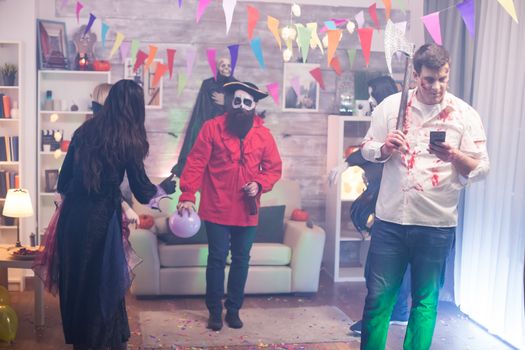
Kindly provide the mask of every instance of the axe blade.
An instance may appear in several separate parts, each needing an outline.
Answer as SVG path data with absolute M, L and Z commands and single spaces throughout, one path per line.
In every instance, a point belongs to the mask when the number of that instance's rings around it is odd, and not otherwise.
M 404 54 L 409 57 L 412 57 L 414 50 L 415 45 L 409 42 L 406 38 L 402 30 L 399 28 L 389 19 L 385 28 L 384 37 L 384 42 L 385 54 L 387 65 L 390 75 L 392 75 L 392 58 L 396 52 L 400 52 Z

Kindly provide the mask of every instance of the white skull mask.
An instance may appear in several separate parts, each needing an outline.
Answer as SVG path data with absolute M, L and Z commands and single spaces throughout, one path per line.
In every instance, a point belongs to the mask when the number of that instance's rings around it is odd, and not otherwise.
M 247 111 L 250 111 L 254 109 L 256 105 L 256 103 L 254 99 L 251 95 L 246 92 L 242 90 L 236 90 L 233 97 L 232 102 L 232 106 L 235 110 L 236 109 L 242 108 Z

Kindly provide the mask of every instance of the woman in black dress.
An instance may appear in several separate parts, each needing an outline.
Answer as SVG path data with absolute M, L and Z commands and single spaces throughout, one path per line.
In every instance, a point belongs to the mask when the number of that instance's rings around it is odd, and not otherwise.
M 145 119 L 144 97 L 142 88 L 130 80 L 121 80 L 113 86 L 105 103 L 97 117 L 87 121 L 76 130 L 61 169 L 58 184 L 58 192 L 64 197 L 57 226 L 56 236 L 59 261 L 59 286 L 60 306 L 66 344 L 73 344 L 74 349 L 125 349 L 130 334 L 125 305 L 125 294 L 131 282 L 123 244 L 122 231 L 121 195 L 119 187 L 126 171 L 132 192 L 140 203 L 153 205 L 161 196 L 174 191 L 174 182 L 165 180 L 159 187 L 152 184 L 145 173 L 143 162 L 148 153 L 149 146 L 144 125 Z

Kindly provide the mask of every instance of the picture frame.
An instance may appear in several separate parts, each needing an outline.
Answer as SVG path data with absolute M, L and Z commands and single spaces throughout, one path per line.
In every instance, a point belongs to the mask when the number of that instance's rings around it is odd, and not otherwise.
M 133 80 L 143 87 L 144 91 L 145 105 L 146 109 L 162 109 L 163 101 L 163 82 L 164 78 L 162 77 L 156 87 L 153 87 L 153 81 L 158 63 L 163 63 L 163 59 L 154 59 L 146 71 L 143 64 L 138 68 L 136 72 L 133 72 L 133 67 L 134 65 L 131 58 L 126 58 L 124 70 L 124 79 L 128 79 Z
M 284 63 L 283 82 L 283 87 L 282 110 L 285 111 L 308 112 L 315 112 L 319 110 L 319 99 L 320 87 L 318 83 L 310 73 L 311 70 L 321 67 L 319 64 L 299 63 Z
M 68 69 L 68 46 L 65 22 L 43 20 L 37 19 L 38 61 L 39 69 Z
M 59 174 L 59 170 L 57 169 L 46 169 L 45 172 L 45 192 L 48 193 L 53 193 L 57 191 L 57 187 Z

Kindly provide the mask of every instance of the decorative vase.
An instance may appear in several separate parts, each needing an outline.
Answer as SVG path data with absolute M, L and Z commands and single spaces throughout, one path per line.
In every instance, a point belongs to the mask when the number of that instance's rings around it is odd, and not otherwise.
M 6 87 L 7 86 L 13 86 L 15 85 L 16 77 L 16 73 L 15 75 L 11 74 L 7 75 L 3 75 L 3 81 Z

